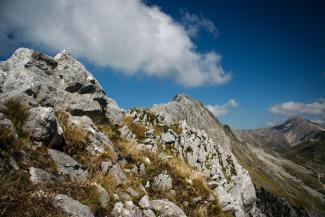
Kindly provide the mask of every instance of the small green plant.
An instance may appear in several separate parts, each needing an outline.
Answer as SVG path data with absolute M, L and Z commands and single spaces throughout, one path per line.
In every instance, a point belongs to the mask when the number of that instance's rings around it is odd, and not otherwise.
M 27 119 L 29 115 L 29 111 L 27 107 L 23 102 L 22 99 L 16 97 L 7 100 L 2 104 L 4 105 L 0 108 L 0 112 L 4 114 L 13 124 L 16 129 L 20 131 L 22 128 L 24 123 Z

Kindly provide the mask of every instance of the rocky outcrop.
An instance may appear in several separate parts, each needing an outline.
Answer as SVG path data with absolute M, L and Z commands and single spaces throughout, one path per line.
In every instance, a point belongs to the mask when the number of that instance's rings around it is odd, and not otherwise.
M 184 95 L 181 94 L 176 96 L 172 102 L 161 105 L 155 105 L 151 110 L 164 117 L 162 119 L 176 122 L 181 121 L 182 133 L 178 136 L 181 138 L 174 140 L 176 141 L 173 146 L 189 163 L 200 171 L 204 172 L 211 180 L 210 185 L 215 186 L 215 190 L 219 193 L 223 206 L 223 210 L 231 210 L 235 212 L 237 216 L 242 216 L 254 209 L 256 200 L 255 190 L 248 172 L 240 165 L 230 151 L 231 141 L 224 128 L 203 105 L 203 104 Z
M 94 131 L 98 130 L 93 125 L 92 121 L 108 119 L 113 123 L 120 123 L 123 112 L 112 99 L 108 98 L 98 82 L 88 70 L 78 61 L 71 57 L 69 53 L 65 51 L 61 52 L 53 58 L 35 51 L 25 48 L 19 48 L 8 60 L 0 63 L 1 78 L 0 89 L 0 103 L 13 98 L 26 102 L 31 114 L 24 127 L 25 131 L 30 132 L 34 139 L 49 142 L 58 132 L 59 124 L 57 121 L 55 113 L 58 111 L 68 112 L 73 116 L 82 116 L 86 115 L 92 119 L 91 122 L 87 120 L 87 124 L 92 125 Z M 104 138 L 105 142 L 107 143 L 108 138 Z M 104 136 L 100 135 L 100 140 Z

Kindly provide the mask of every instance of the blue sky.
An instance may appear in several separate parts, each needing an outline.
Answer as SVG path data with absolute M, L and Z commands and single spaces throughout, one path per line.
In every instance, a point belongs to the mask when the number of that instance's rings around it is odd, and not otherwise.
M 216 69 L 213 73 L 225 73 L 231 75 L 231 80 L 219 79 L 209 82 L 209 78 L 199 83 L 192 84 L 191 80 L 184 82 L 180 81 L 185 72 L 180 72 L 175 78 L 172 72 L 162 71 L 156 68 L 152 71 L 141 68 L 134 70 L 130 65 L 124 66 L 117 57 L 116 62 L 94 61 L 92 56 L 83 55 L 88 49 L 77 49 L 71 45 L 71 49 L 65 48 L 79 58 L 101 83 L 109 97 L 114 98 L 122 108 L 141 107 L 148 107 L 155 103 L 164 103 L 169 101 L 178 93 L 185 93 L 219 110 L 227 111 L 217 118 L 235 128 L 252 128 L 265 127 L 267 122 L 275 122 L 283 120 L 286 116 L 295 115 L 303 115 L 312 119 L 323 121 L 325 117 L 324 99 L 325 92 L 325 5 L 322 0 L 301 1 L 297 0 L 279 1 L 260 1 L 256 0 L 240 1 L 207 1 L 177 1 L 149 0 L 138 4 L 146 8 L 156 5 L 160 8 L 160 12 L 169 17 L 179 26 L 184 27 L 184 31 L 195 47 L 194 55 L 199 55 L 214 52 L 222 57 L 220 62 L 212 61 L 212 65 L 220 65 L 223 69 Z M 31 33 L 22 28 L 16 17 L 7 15 L 5 23 L 0 21 L 0 38 L 5 45 L 1 44 L 3 49 L 0 54 L 2 60 L 6 59 L 14 49 L 20 46 L 26 46 L 53 55 L 64 47 L 62 42 L 65 38 L 57 42 L 57 47 L 44 39 L 43 35 L 36 35 L 42 43 L 31 39 Z M 4 3 L 8 11 L 16 12 L 20 7 L 8 1 Z M 31 25 L 30 29 L 38 30 L 47 37 L 46 30 L 41 28 L 42 23 Z M 186 14 L 198 18 L 198 22 L 193 23 L 183 19 Z M 199 26 L 199 31 L 192 35 L 187 28 Z M 130 51 L 134 57 L 141 56 L 142 49 Z M 171 41 L 170 48 L 166 51 L 173 50 L 173 46 L 178 46 Z M 157 59 L 165 57 L 163 53 L 157 53 Z M 103 25 L 109 27 L 104 18 Z M 236 105 L 229 103 L 232 98 Z M 128 25 L 120 22 L 119 26 Z M 125 51 L 129 50 L 126 42 Z M 208 24 L 213 23 L 212 30 Z M 20 5 L 20 1 L 13 1 Z M 77 34 L 86 34 L 81 31 Z M 170 60 L 163 63 L 169 64 Z M 94 2 L 100 4 L 100 0 Z M 111 6 L 107 3 L 103 6 Z M 132 24 L 132 19 L 128 21 Z

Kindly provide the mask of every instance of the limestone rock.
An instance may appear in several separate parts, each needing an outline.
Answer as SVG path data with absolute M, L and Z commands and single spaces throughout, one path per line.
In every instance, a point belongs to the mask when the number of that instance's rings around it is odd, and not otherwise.
M 101 154 L 105 152 L 105 149 L 108 149 L 113 150 L 111 143 L 107 136 L 100 131 L 99 130 L 88 116 L 74 116 L 68 115 L 68 125 L 77 128 L 87 136 L 86 141 L 87 139 L 87 144 L 86 149 L 91 155 Z
M 168 191 L 172 189 L 172 179 L 169 175 L 165 174 L 162 174 L 158 175 L 158 176 L 154 178 L 153 187 L 155 189 L 159 191 L 166 192 L 164 191 Z
M 75 200 L 71 198 L 66 195 L 62 194 L 58 194 L 52 198 L 52 202 L 53 206 L 60 209 L 73 217 L 94 217 L 94 216 L 88 206 L 86 206 Z
M 107 191 L 99 184 L 95 183 L 92 184 L 96 187 L 97 192 L 99 195 L 99 201 L 102 208 L 106 208 L 108 207 L 109 199 L 110 201 L 109 196 L 109 195 Z
M 34 184 L 50 183 L 53 182 L 54 176 L 53 176 L 44 170 L 38 168 L 32 167 L 30 167 L 29 170 L 30 177 L 30 181 Z
M 126 175 L 123 170 L 122 170 L 118 164 L 115 164 L 109 171 L 110 175 L 111 173 L 115 179 L 117 185 L 119 185 L 123 183 L 127 183 L 128 181 L 128 179 Z
M 146 194 L 145 196 L 143 196 L 139 202 L 139 206 L 144 209 L 149 209 L 151 208 L 151 204 L 150 199 Z
M 111 214 L 115 217 L 141 217 L 143 216 L 141 210 L 135 205 L 134 205 L 132 201 L 127 201 L 123 204 L 122 202 L 117 202 L 114 207 Z
M 174 135 L 173 135 L 169 132 L 166 133 L 161 135 L 161 138 L 164 142 L 169 143 L 175 142 L 175 138 Z
M 155 213 L 150 209 L 146 209 L 144 210 L 143 211 L 143 216 L 146 217 L 156 217 Z
M 152 200 L 151 202 L 153 210 L 160 213 L 160 216 L 165 217 L 186 217 L 184 211 L 175 204 L 167 200 Z
M 108 169 L 112 167 L 112 162 L 110 161 L 102 161 L 101 164 L 101 170 L 104 174 L 105 173 L 109 170 Z
M 29 110 L 30 114 L 24 125 L 23 130 L 27 133 L 32 136 L 32 138 L 38 141 L 43 141 L 48 143 L 56 136 L 58 136 L 58 128 L 56 116 L 55 116 L 53 108 L 49 107 L 34 107 Z
M 59 173 L 61 173 L 61 175 L 66 175 L 70 177 L 72 179 L 78 181 L 85 181 L 87 176 L 87 172 L 82 169 L 82 165 L 75 161 L 73 158 L 66 154 L 62 152 L 52 149 L 48 149 L 48 153 L 51 158 L 55 164 Z

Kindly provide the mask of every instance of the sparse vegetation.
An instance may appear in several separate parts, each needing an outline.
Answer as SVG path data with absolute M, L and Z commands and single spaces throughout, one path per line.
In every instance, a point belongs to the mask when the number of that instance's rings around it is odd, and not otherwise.
M 0 112 L 4 114 L 12 123 L 14 126 L 16 130 L 20 132 L 22 128 L 24 123 L 27 119 L 29 115 L 29 111 L 27 107 L 23 102 L 23 100 L 17 97 L 15 98 L 13 98 L 6 100 L 0 108 Z
M 145 127 L 138 123 L 135 123 L 132 117 L 128 116 L 125 116 L 124 119 L 124 124 L 130 129 L 132 133 L 136 135 L 139 140 L 142 140 L 146 138 L 145 134 L 147 130 Z
M 56 114 L 58 121 L 60 125 L 63 129 L 63 135 L 65 144 L 63 148 L 66 153 L 71 154 L 76 154 L 76 153 L 84 150 L 87 144 L 88 137 L 87 133 L 83 128 L 82 126 L 77 126 L 73 124 L 69 123 L 69 114 L 65 112 L 59 111 Z
M 14 142 L 15 138 L 15 134 L 12 130 L 0 125 L 0 147 L 4 147 L 10 145 Z

